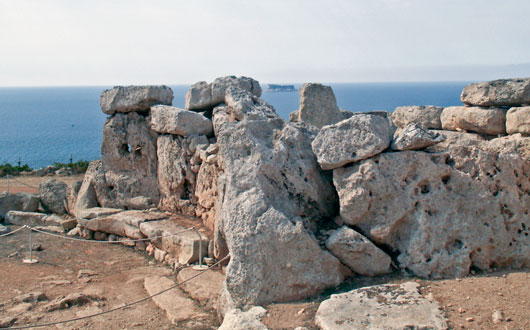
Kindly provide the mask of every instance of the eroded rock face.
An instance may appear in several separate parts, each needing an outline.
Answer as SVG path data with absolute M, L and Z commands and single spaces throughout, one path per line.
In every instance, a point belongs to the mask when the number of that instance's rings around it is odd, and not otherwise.
M 530 106 L 525 107 L 516 107 L 512 108 L 507 112 L 506 119 L 506 129 L 508 134 L 513 134 L 520 133 L 527 136 L 530 136 Z
M 386 274 L 391 272 L 390 266 L 391 262 L 391 258 L 385 253 L 377 247 L 365 237 L 347 226 L 344 226 L 332 233 L 326 241 L 326 246 L 330 251 L 334 255 L 345 264 L 353 271 L 358 274 L 366 276 L 376 276 Z
M 314 152 L 322 169 L 328 170 L 340 167 L 344 165 L 374 156 L 388 148 L 391 140 L 391 132 L 389 123 L 387 119 L 377 115 L 371 115 L 359 114 L 333 125 L 329 125 L 322 128 L 312 143 L 313 152 Z
M 216 232 L 227 245 L 231 256 L 221 302 L 223 310 L 278 301 L 286 301 L 311 296 L 324 288 L 336 285 L 344 279 L 344 271 L 339 261 L 329 253 L 322 250 L 310 231 L 316 220 L 324 216 L 331 216 L 335 213 L 336 197 L 332 187 L 322 174 L 310 149 L 310 139 L 298 129 L 279 118 L 270 106 L 259 102 L 255 104 L 241 104 L 238 108 L 229 106 L 215 111 L 213 122 L 217 132 L 218 157 L 224 172 L 217 180 L 220 194 L 216 208 Z M 232 120 L 236 115 L 243 116 L 242 120 L 236 122 Z
M 447 329 L 447 323 L 437 303 L 422 297 L 418 289 L 419 284 L 412 282 L 407 282 L 399 285 L 382 285 L 363 288 L 340 294 L 335 294 L 321 303 L 315 317 L 316 324 L 323 330 L 375 329 L 395 330 L 410 329 L 424 329 L 443 330 Z
M 34 212 L 38 209 L 40 201 L 38 196 L 31 194 L 27 193 L 23 193 L 9 194 L 6 192 L 1 194 L 0 195 L 0 219 L 3 219 L 6 213 L 11 210 L 16 211 Z
M 300 106 L 299 111 L 295 112 L 291 121 L 300 122 L 304 122 L 314 126 L 320 128 L 326 125 L 334 124 L 343 120 L 344 116 L 338 107 L 335 96 L 331 87 L 316 83 L 306 83 L 299 89 L 300 97 Z
M 514 79 L 503 79 L 486 82 L 477 83 L 473 83 L 465 87 L 462 92 L 461 97 L 462 102 L 469 105 L 484 106 L 519 106 L 525 104 L 530 104 L 530 78 L 516 78 Z
M 217 78 L 215 81 L 209 84 L 206 82 L 199 82 L 191 86 L 186 95 L 185 104 L 185 108 L 189 110 L 195 110 L 210 109 L 221 103 L 225 102 L 224 98 L 228 87 L 235 87 L 247 91 L 256 97 L 260 97 L 262 91 L 258 81 L 248 77 L 243 77 L 227 76 L 225 77 Z
M 506 110 L 499 108 L 490 108 L 470 107 L 456 106 L 454 107 L 448 107 L 443 110 L 441 117 L 442 126 L 444 130 L 463 131 L 469 131 L 481 133 L 481 134 L 494 135 L 506 134 L 506 128 L 505 124 L 506 120 Z
M 500 267 L 505 266 L 522 267 L 529 264 L 530 238 L 526 235 L 530 226 L 528 214 L 530 202 L 530 163 L 519 155 L 516 150 L 507 148 L 508 143 L 504 143 L 503 152 L 488 150 L 485 146 L 475 147 L 449 145 L 446 153 L 434 154 L 407 151 L 396 153 L 386 153 L 358 163 L 351 167 L 334 170 L 334 180 L 340 199 L 341 217 L 345 222 L 358 228 L 375 243 L 385 245 L 400 253 L 397 259 L 401 268 L 407 269 L 418 276 L 439 278 L 467 275 L 471 266 L 486 270 L 493 266 Z
M 66 206 L 67 189 L 67 185 L 61 181 L 51 179 L 39 184 L 39 194 L 42 205 L 45 211 L 52 213 L 59 214 L 66 214 L 65 204 Z
M 421 124 L 417 123 L 410 123 L 401 131 L 391 145 L 391 149 L 400 151 L 421 149 L 435 144 L 446 138 L 439 133 L 435 131 L 431 131 L 426 128 Z
M 131 112 L 135 111 L 139 112 L 148 111 L 151 106 L 158 104 L 171 105 L 173 98 L 173 92 L 168 86 L 117 86 L 112 89 L 105 90 L 102 94 L 100 100 L 100 104 L 102 111 L 106 114 L 111 115 L 117 112 Z
M 189 111 L 175 107 L 163 105 L 159 105 L 151 107 L 151 120 L 150 125 L 151 129 L 159 133 L 166 134 L 175 134 L 183 136 L 196 135 L 210 135 L 213 131 L 212 125 L 211 121 L 202 115 L 196 112 Z
M 219 328 L 219 330 L 246 330 L 250 329 L 255 330 L 269 330 L 260 320 L 266 315 L 267 311 L 263 307 L 259 306 L 255 306 L 246 311 L 244 311 L 237 309 L 232 310 L 226 314 L 222 324 Z
M 411 123 L 415 123 L 422 124 L 424 127 L 432 129 L 441 129 L 442 126 L 440 118 L 443 108 L 441 107 L 429 105 L 430 106 L 407 106 L 397 107 L 392 114 L 392 119 L 395 125 L 400 128 L 404 128 Z
M 135 204 L 131 199 L 141 196 L 149 199 L 152 205 L 156 205 L 159 200 L 159 195 L 157 175 L 157 153 L 156 144 L 157 134 L 149 129 L 150 117 L 134 112 L 124 114 L 118 113 L 108 119 L 103 129 L 102 158 L 101 171 L 104 175 L 99 175 L 97 181 L 94 186 L 99 204 L 104 207 L 119 208 L 134 208 Z

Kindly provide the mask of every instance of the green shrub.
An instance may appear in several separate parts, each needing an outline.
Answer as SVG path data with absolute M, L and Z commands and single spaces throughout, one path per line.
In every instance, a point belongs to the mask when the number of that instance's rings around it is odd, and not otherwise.
M 32 171 L 32 167 L 31 169 L 27 164 L 14 166 L 9 163 L 5 163 L 0 165 L 0 170 L 1 176 L 10 175 L 17 175 L 21 173 L 22 172 L 28 172 Z

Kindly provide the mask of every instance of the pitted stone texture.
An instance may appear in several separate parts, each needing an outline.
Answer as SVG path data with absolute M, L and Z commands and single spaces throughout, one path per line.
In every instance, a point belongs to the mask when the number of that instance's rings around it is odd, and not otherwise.
M 317 311 L 315 318 L 316 323 L 322 330 L 348 330 L 352 329 L 385 330 L 421 329 L 444 330 L 448 328 L 447 322 L 437 303 L 422 297 L 418 290 L 419 284 L 412 282 L 407 282 L 399 285 L 395 284 L 367 287 L 340 294 L 334 294 L 328 299 L 322 302 Z
M 163 135 L 158 137 L 157 143 L 158 163 L 158 185 L 160 190 L 161 196 L 159 207 L 164 210 L 174 212 L 187 213 L 185 209 L 190 206 L 190 200 L 193 200 L 196 178 L 196 174 L 192 171 L 190 161 L 191 157 L 191 152 L 187 149 L 187 145 L 185 139 L 179 136 Z
M 399 254 L 397 259 L 401 268 L 407 269 L 420 277 L 464 277 L 472 266 L 485 270 L 495 267 L 524 267 L 530 264 L 530 238 L 525 236 L 530 225 L 528 214 L 530 202 L 530 163 L 515 152 L 507 148 L 501 152 L 454 145 L 446 153 L 434 154 L 408 151 L 382 154 L 348 168 L 342 168 L 334 170 L 334 181 L 340 198 L 341 216 L 345 223 L 356 226 L 376 244 L 385 244 Z
M 512 79 L 503 79 L 478 83 L 473 83 L 465 87 L 462 92 L 461 97 L 462 102 L 468 105 L 485 106 L 519 106 L 525 104 L 530 104 L 530 78 L 516 78 Z
M 513 134 L 520 133 L 526 136 L 530 136 L 530 105 L 525 107 L 516 107 L 512 108 L 507 112 L 506 119 L 506 129 L 508 134 Z
M 267 312 L 263 307 L 259 306 L 254 306 L 247 311 L 243 311 L 238 309 L 234 309 L 230 311 L 226 314 L 222 324 L 218 330 L 268 330 L 268 328 L 261 322 L 261 318 L 265 316 Z
M 199 113 L 182 109 L 176 107 L 164 105 L 159 105 L 151 107 L 151 120 L 150 125 L 151 129 L 159 133 L 166 134 L 174 134 L 183 136 L 196 135 L 210 135 L 213 131 L 212 125 L 211 121 Z
M 218 195 L 218 184 L 217 182 L 218 178 L 223 172 L 216 162 L 212 163 L 203 162 L 200 167 L 199 171 L 197 175 L 196 184 L 195 195 L 197 199 L 197 204 L 201 214 L 196 214 L 203 219 L 203 223 L 211 230 L 214 231 L 215 225 L 215 208 L 214 208 Z
M 386 274 L 391 272 L 390 266 L 391 262 L 391 258 L 385 253 L 377 247 L 365 237 L 347 226 L 344 226 L 333 232 L 326 241 L 326 246 L 330 251 L 334 255 L 356 273 L 365 276 L 376 276 Z
M 148 111 L 152 105 L 160 104 L 171 105 L 173 98 L 173 92 L 168 86 L 117 86 L 112 89 L 105 90 L 102 94 L 100 100 L 100 106 L 105 114 L 111 115 L 117 112 L 139 112 Z
M 193 267 L 186 267 L 179 271 L 177 278 L 178 283 L 183 283 L 180 288 L 187 293 L 202 306 L 203 306 L 210 310 L 218 309 L 218 297 L 221 291 L 225 276 L 221 272 L 214 269 L 207 272 L 199 271 L 201 270 L 194 270 Z M 203 273 L 198 280 L 194 280 L 190 278 L 198 275 L 199 273 Z
M 67 186 L 64 182 L 52 179 L 46 181 L 39 184 L 39 194 L 42 206 L 46 212 L 54 213 L 59 214 L 66 214 L 65 204 L 66 205 L 67 190 Z
M 335 257 L 320 248 L 318 242 L 309 232 L 315 227 L 315 221 L 323 216 L 333 216 L 336 211 L 336 199 L 333 188 L 320 171 L 310 148 L 310 139 L 299 129 L 288 124 L 277 116 L 271 108 L 261 111 L 262 107 L 269 107 L 263 103 L 253 105 L 247 104 L 235 109 L 229 106 L 214 112 L 214 125 L 217 131 L 218 158 L 224 173 L 217 180 L 220 194 L 216 208 L 216 243 L 218 252 L 221 240 L 226 243 L 230 252 L 230 261 L 226 274 L 226 281 L 221 301 L 222 313 L 226 313 L 230 309 L 279 301 L 287 301 L 311 296 L 327 287 L 335 286 L 344 279 L 345 269 Z M 234 122 L 234 112 L 244 115 L 239 122 Z
M 415 123 L 410 123 L 401 131 L 391 145 L 391 149 L 400 151 L 421 149 L 435 144 L 445 139 L 445 137 L 439 133 L 434 131 L 430 131 L 421 124 Z
M 125 114 L 117 113 L 108 119 L 103 129 L 102 156 L 102 164 L 97 173 L 94 185 L 99 205 L 104 207 L 133 209 L 136 205 L 131 199 L 141 196 L 148 198 L 152 205 L 158 204 L 159 196 L 157 173 L 157 153 L 156 142 L 157 134 L 149 129 L 150 118 L 135 112 Z
M 429 105 L 430 106 L 405 106 L 397 107 L 392 114 L 392 119 L 395 125 L 400 128 L 404 128 L 411 123 L 416 123 L 421 124 L 427 128 L 434 129 L 441 129 L 442 126 L 440 118 L 443 108 L 441 107 Z
M 86 219 L 78 218 L 79 224 L 85 228 L 95 232 L 101 232 L 121 236 L 128 237 L 132 239 L 141 239 L 147 237 L 143 235 L 140 230 L 140 224 L 149 221 L 157 221 L 167 219 L 169 215 L 159 212 L 152 212 L 132 210 L 130 211 L 125 211 L 102 216 L 90 219 Z
M 262 91 L 258 81 L 248 77 L 243 77 L 228 76 L 224 77 L 218 78 L 215 81 L 209 84 L 203 81 L 194 84 L 188 91 L 185 98 L 185 108 L 189 110 L 195 110 L 210 109 L 220 104 L 225 102 L 226 90 L 230 87 L 236 87 L 246 91 L 257 97 L 260 97 Z
M 328 170 L 344 166 L 344 165 L 374 156 L 388 148 L 391 141 L 391 132 L 389 123 L 387 119 L 377 115 L 371 115 L 359 114 L 334 125 L 329 125 L 322 128 L 312 143 L 312 148 L 322 169 Z
M 31 194 L 27 193 L 23 193 L 9 194 L 6 192 L 0 194 L 0 219 L 3 219 L 6 213 L 11 210 L 17 211 L 34 212 L 38 209 L 40 201 L 38 196 Z
M 490 108 L 472 107 L 456 106 L 454 107 L 448 107 L 443 110 L 441 117 L 442 126 L 444 130 L 463 131 L 468 131 L 477 132 L 482 134 L 493 135 L 506 134 L 506 128 L 505 124 L 506 120 L 506 110 L 499 108 Z
M 334 124 L 343 120 L 344 116 L 338 108 L 335 96 L 331 87 L 316 83 L 304 83 L 299 91 L 300 95 L 300 105 L 299 109 L 294 116 L 296 119 L 291 121 L 304 122 L 310 124 L 318 128 L 320 128 L 326 125 Z

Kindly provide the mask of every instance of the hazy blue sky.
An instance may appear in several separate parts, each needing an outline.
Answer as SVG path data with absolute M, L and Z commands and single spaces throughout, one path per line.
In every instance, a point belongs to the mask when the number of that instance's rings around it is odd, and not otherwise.
M 251 76 L 263 82 L 298 82 L 313 81 L 328 82 L 466 80 L 489 79 L 511 76 L 530 76 L 530 45 L 529 0 L 328 0 L 324 1 L 252 0 L 153 0 L 147 1 L 125 0 L 92 0 L 88 1 L 58 0 L 0 0 L 0 85 L 97 85 L 162 83 L 167 84 L 190 83 L 230 74 Z

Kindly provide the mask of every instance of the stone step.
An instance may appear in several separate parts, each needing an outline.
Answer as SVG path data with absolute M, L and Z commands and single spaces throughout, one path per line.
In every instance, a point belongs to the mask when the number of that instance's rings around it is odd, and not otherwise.
M 204 312 L 198 307 L 194 301 L 178 288 L 175 288 L 152 298 L 155 304 L 160 308 L 165 311 L 169 320 L 176 325 L 183 326 L 188 323 L 190 323 L 184 328 L 188 328 L 192 323 L 194 328 L 203 325 L 203 328 L 208 328 L 208 325 L 214 323 L 214 316 Z M 152 276 L 144 278 L 144 286 L 148 294 L 152 295 L 174 286 L 176 283 L 170 279 L 164 276 Z
M 210 310 L 217 310 L 219 294 L 222 288 L 223 283 L 225 279 L 225 275 L 219 270 L 211 270 L 207 271 L 203 274 L 184 283 L 183 282 L 202 272 L 200 270 L 196 270 L 192 267 L 188 267 L 179 271 L 177 277 L 178 283 L 183 283 L 180 288 L 201 305 Z

